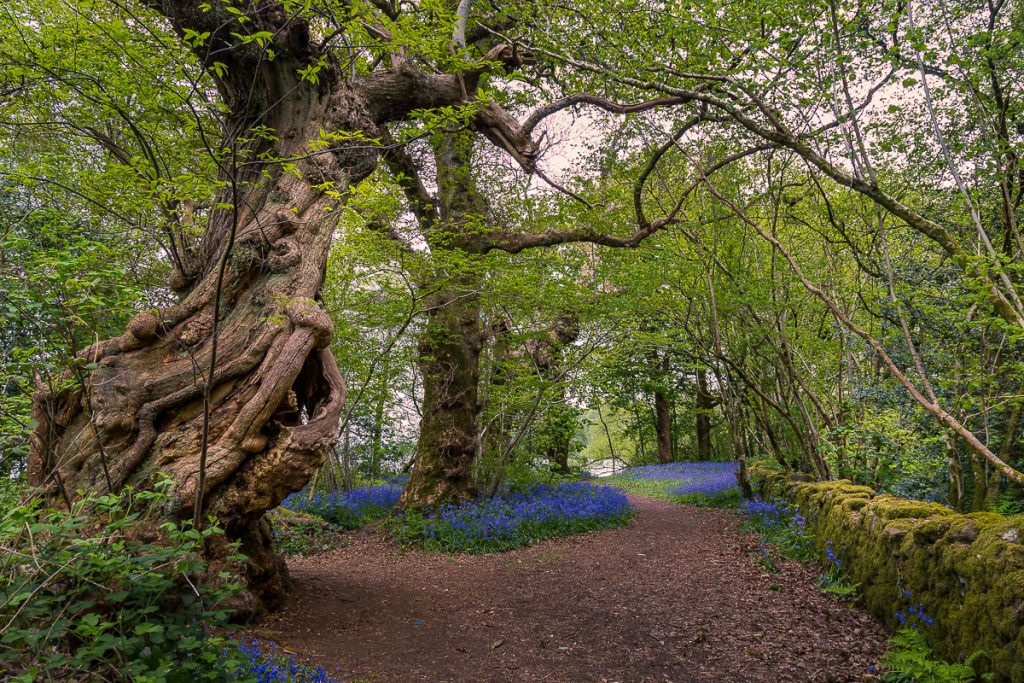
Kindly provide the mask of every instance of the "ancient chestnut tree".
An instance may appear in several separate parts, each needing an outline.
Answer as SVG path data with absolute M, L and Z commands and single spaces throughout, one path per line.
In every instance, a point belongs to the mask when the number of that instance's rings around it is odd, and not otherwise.
M 333 327 L 318 301 L 336 216 L 349 188 L 374 171 L 383 125 L 426 109 L 465 106 L 467 121 L 528 164 L 534 149 L 509 116 L 494 105 L 476 103 L 478 80 L 489 70 L 518 63 L 515 51 L 502 45 L 443 74 L 413 59 L 383 59 L 392 48 L 381 47 L 375 64 L 344 50 L 351 36 L 388 38 L 373 19 L 393 11 L 387 2 L 339 21 L 332 3 L 151 0 L 118 7 L 125 14 L 118 26 L 181 41 L 208 75 L 196 88 L 208 88 L 219 103 L 219 141 L 207 141 L 216 166 L 215 192 L 202 203 L 172 201 L 153 193 L 167 224 L 166 254 L 173 267 L 170 286 L 178 295 L 174 303 L 136 315 L 120 337 L 99 341 L 79 353 L 79 380 L 37 390 L 32 410 L 36 424 L 28 466 L 30 480 L 58 501 L 73 498 L 78 491 L 105 492 L 128 484 L 145 488 L 162 472 L 174 479 L 172 518 L 217 516 L 230 538 L 239 540 L 249 560 L 247 575 L 252 609 L 274 604 L 284 592 L 284 567 L 273 554 L 264 513 L 306 482 L 336 438 L 346 388 L 329 346 Z M 118 133 L 95 129 L 91 143 L 116 156 Z

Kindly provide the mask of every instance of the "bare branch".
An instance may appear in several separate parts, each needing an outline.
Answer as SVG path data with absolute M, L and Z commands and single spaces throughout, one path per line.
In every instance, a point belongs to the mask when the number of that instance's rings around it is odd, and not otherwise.
M 522 125 L 522 132 L 528 135 L 546 118 L 558 112 L 578 104 L 589 104 L 614 114 L 628 114 L 646 111 L 660 107 L 677 106 L 693 101 L 692 97 L 676 96 L 670 96 L 642 102 L 629 104 L 618 103 L 600 96 L 586 93 L 580 93 L 567 96 L 540 107 L 533 112 Z

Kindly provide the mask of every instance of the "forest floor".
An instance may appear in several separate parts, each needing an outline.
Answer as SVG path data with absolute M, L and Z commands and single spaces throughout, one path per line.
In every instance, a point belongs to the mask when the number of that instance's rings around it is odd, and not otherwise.
M 366 531 L 349 534 L 345 548 L 288 562 L 295 589 L 287 607 L 255 633 L 341 673 L 347 681 L 621 681 L 797 682 L 878 680 L 869 672 L 883 654 L 887 635 L 881 625 L 862 610 L 840 602 L 817 589 L 817 575 L 797 563 L 779 560 L 779 573 L 766 573 L 756 561 L 757 538 L 739 531 L 736 513 L 631 496 L 638 513 L 629 526 L 547 541 L 531 547 L 494 555 L 443 555 L 401 550 L 392 542 Z

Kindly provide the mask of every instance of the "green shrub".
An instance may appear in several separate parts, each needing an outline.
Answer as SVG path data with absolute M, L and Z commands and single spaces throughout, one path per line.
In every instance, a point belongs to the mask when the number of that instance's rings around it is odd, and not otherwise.
M 987 674 L 979 677 L 971 666 L 972 660 L 985 655 L 978 652 L 963 664 L 951 664 L 935 659 L 922 634 L 916 628 L 906 628 L 897 632 L 890 642 L 891 648 L 883 657 L 882 664 L 884 669 L 883 680 L 887 683 L 971 683 L 978 680 L 985 681 L 992 680 L 992 674 Z
M 83 499 L 69 511 L 45 510 L 37 499 L 8 509 L 0 519 L 0 619 L 4 626 L 0 640 L 0 678 L 19 681 L 88 679 L 153 683 L 165 681 L 226 680 L 240 663 L 224 653 L 225 640 L 210 635 L 208 628 L 226 625 L 230 616 L 225 604 L 241 588 L 225 575 L 209 578 L 199 552 L 207 539 L 223 532 L 214 525 L 201 531 L 171 523 L 159 524 L 150 511 L 166 501 L 165 483 L 156 491 L 134 492 Z
M 848 578 L 837 568 L 833 567 L 828 570 L 819 578 L 819 588 L 824 592 L 834 596 L 841 600 L 856 601 L 860 584 L 850 582 Z
M 860 584 L 851 582 L 847 576 L 843 566 L 843 561 L 837 553 L 831 540 L 826 542 L 825 555 L 825 564 L 828 570 L 819 578 L 819 586 L 823 591 L 836 597 L 841 600 L 856 600 Z
M 1024 497 L 1019 488 L 1011 488 L 1001 494 L 992 507 L 993 511 L 1008 516 L 1024 514 Z

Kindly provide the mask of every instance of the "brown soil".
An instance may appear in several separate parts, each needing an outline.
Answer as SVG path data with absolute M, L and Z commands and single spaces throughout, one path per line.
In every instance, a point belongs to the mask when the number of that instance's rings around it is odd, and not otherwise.
M 489 556 L 449 556 L 402 551 L 392 543 L 365 532 L 351 535 L 346 548 L 288 563 L 295 586 L 289 605 L 257 633 L 343 674 L 346 681 L 687 681 L 752 682 L 873 681 L 868 666 L 879 663 L 887 633 L 870 615 L 819 592 L 814 573 L 793 562 L 781 562 L 781 573 L 765 573 L 756 562 L 757 537 L 739 532 L 737 515 L 632 496 L 638 517 L 627 527 L 553 540 L 525 549 Z

